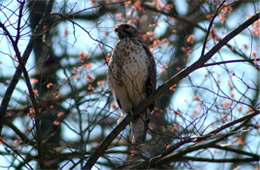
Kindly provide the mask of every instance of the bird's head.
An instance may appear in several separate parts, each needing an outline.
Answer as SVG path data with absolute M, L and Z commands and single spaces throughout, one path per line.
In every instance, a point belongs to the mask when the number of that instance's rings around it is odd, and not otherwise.
M 140 35 L 139 31 L 133 26 L 129 24 L 120 24 L 116 26 L 115 31 L 116 32 L 117 32 L 119 39 L 125 38 L 128 37 L 139 37 Z

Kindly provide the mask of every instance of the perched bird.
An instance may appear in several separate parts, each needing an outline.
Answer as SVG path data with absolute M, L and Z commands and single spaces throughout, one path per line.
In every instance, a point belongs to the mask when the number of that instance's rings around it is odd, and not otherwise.
M 119 24 L 115 29 L 115 31 L 118 35 L 119 39 L 114 47 L 112 55 L 108 63 L 107 81 L 110 88 L 117 101 L 119 106 L 124 113 L 132 113 L 132 109 L 137 105 L 143 100 L 153 93 L 156 87 L 156 68 L 154 59 L 151 53 L 148 48 L 143 42 L 140 35 L 139 31 L 133 26 L 129 24 Z M 131 134 L 130 136 L 133 144 L 142 144 L 145 140 L 147 131 L 147 127 L 149 122 L 149 115 L 155 106 L 153 102 L 147 109 L 144 113 L 139 113 L 139 117 L 130 123 L 131 127 Z

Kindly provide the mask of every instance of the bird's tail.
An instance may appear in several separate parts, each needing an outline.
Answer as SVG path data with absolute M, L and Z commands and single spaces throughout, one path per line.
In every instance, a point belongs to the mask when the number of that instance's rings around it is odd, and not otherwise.
M 141 144 L 145 142 L 148 129 L 148 125 L 150 120 L 150 112 L 148 108 L 147 111 L 139 116 L 139 117 L 131 122 L 131 137 L 132 143 L 137 145 Z

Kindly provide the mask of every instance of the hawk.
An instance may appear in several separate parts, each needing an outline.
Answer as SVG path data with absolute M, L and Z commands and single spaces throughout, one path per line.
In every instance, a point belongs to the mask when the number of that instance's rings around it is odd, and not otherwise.
M 142 101 L 154 92 L 156 87 L 156 68 L 154 59 L 152 54 L 142 40 L 139 31 L 133 26 L 129 24 L 119 24 L 115 29 L 115 31 L 118 35 L 119 40 L 117 42 L 113 50 L 111 58 L 109 59 L 108 66 L 107 79 L 109 87 L 116 99 L 119 106 L 124 113 L 131 113 L 132 109 Z M 141 144 L 145 141 L 147 130 L 147 126 L 149 122 L 149 115 L 155 106 L 153 102 L 147 109 L 144 113 L 139 113 L 138 118 L 134 120 L 130 123 L 131 129 L 131 139 L 132 143 L 137 145 Z

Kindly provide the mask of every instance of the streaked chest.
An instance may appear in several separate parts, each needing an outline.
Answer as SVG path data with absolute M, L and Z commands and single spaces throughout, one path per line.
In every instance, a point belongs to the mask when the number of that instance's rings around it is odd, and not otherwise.
M 116 45 L 113 52 L 112 57 L 111 56 L 108 66 L 109 64 L 109 71 L 113 74 L 114 78 L 118 80 L 119 81 L 128 81 L 126 79 L 128 76 L 128 79 L 132 79 L 137 76 L 141 76 L 144 80 L 148 76 L 148 72 L 147 67 L 149 63 L 149 61 L 146 53 L 141 43 L 137 42 L 133 42 L 133 41 L 129 39 L 124 39 L 126 40 L 120 40 Z

